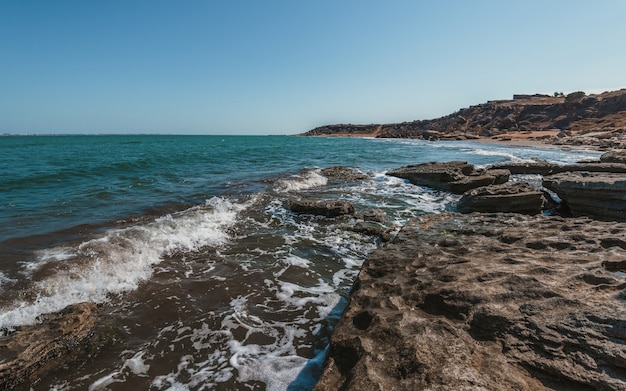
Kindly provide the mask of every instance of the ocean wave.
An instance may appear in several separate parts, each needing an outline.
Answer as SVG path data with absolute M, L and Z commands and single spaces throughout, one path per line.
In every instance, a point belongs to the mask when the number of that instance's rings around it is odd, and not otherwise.
M 321 174 L 321 170 L 317 169 L 312 170 L 307 170 L 300 174 L 292 175 L 286 178 L 279 179 L 276 183 L 276 190 L 280 192 L 285 192 L 298 191 L 326 185 L 328 183 L 328 179 Z
M 207 201 L 206 205 L 192 208 L 174 215 L 168 215 L 157 219 L 150 223 L 121 229 L 113 229 L 106 232 L 103 237 L 89 240 L 81 243 L 76 247 L 43 252 L 40 257 L 30 269 L 36 270 L 41 263 L 57 262 L 57 269 L 50 275 L 36 282 L 33 287 L 35 299 L 31 302 L 17 301 L 9 308 L 3 308 L 0 313 L 0 328 L 10 329 L 15 326 L 34 323 L 40 314 L 58 311 L 71 304 L 87 301 L 99 303 L 107 301 L 108 296 L 135 290 L 141 282 L 150 278 L 153 272 L 152 267 L 161 262 L 164 256 L 180 253 L 195 251 L 208 246 L 219 246 L 225 244 L 230 237 L 226 230 L 237 221 L 238 213 L 249 206 L 252 201 L 245 203 L 234 203 L 229 200 L 215 197 Z

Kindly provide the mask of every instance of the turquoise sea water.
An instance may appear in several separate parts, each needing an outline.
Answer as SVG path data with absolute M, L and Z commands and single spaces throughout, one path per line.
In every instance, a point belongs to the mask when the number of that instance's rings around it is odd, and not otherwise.
M 101 316 L 117 324 L 124 337 L 122 342 L 70 372 L 60 372 L 32 387 L 36 390 L 217 389 L 307 389 L 314 378 L 331 330 L 345 303 L 346 294 L 364 259 L 379 245 L 375 238 L 342 230 L 340 224 L 355 223 L 294 215 L 284 206 L 293 197 L 341 198 L 355 203 L 358 211 L 376 208 L 383 210 L 399 225 L 415 214 L 454 210 L 455 196 L 415 186 L 383 174 L 391 168 L 428 161 L 464 160 L 477 165 L 539 158 L 564 163 L 599 157 L 599 152 L 509 147 L 467 142 L 438 142 L 345 138 L 314 138 L 279 136 L 58 136 L 0 137 L 0 326 L 6 333 L 21 325 L 37 323 L 37 316 L 84 300 L 99 303 Z M 370 179 L 353 183 L 331 183 L 318 169 L 339 165 L 355 168 L 373 174 Z

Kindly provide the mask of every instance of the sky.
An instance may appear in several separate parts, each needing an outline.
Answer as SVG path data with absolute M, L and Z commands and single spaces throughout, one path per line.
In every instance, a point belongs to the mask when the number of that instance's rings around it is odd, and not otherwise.
M 487 100 L 508 99 L 515 93 L 598 92 L 626 87 L 626 0 L 531 0 L 523 1 L 457 0 L 320 0 L 310 1 L 288 0 L 135 0 L 0 0 L 0 133 L 65 133 L 294 134 L 332 123 L 386 123 L 435 118 Z

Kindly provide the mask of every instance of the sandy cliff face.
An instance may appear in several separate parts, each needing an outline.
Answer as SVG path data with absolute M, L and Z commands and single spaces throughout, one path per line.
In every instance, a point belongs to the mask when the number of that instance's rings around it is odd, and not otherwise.
M 565 97 L 554 97 L 543 95 L 519 95 L 511 100 L 492 101 L 462 109 L 450 115 L 430 120 L 422 120 L 391 124 L 349 125 L 344 124 L 323 126 L 309 131 L 305 135 L 363 135 L 392 138 L 449 139 L 483 137 L 515 138 L 520 136 L 572 143 L 576 140 L 566 140 L 571 137 L 607 140 L 617 135 L 622 141 L 626 135 L 626 89 L 594 95 L 586 96 L 574 93 Z

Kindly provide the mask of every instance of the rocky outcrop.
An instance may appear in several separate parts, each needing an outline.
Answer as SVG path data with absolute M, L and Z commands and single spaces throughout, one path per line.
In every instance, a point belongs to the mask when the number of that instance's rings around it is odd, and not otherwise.
M 481 187 L 465 192 L 457 204 L 457 210 L 462 213 L 481 212 L 500 212 L 519 213 L 532 215 L 541 213 L 544 205 L 544 200 L 543 193 L 537 188 L 525 182 L 515 182 L 510 184 L 504 184 Z
M 290 201 L 287 206 L 293 212 L 297 214 L 303 214 L 318 215 L 331 218 L 346 215 L 351 215 L 355 213 L 355 205 L 349 202 L 340 200 L 324 200 L 308 199 L 295 199 Z
M 626 175 L 615 173 L 574 172 L 570 173 L 561 173 L 544 177 L 543 186 L 555 192 L 563 201 L 573 216 L 588 216 L 604 220 L 626 221 Z
M 393 223 L 385 212 L 379 209 L 369 209 L 355 215 L 357 221 L 353 221 L 348 224 L 341 225 L 340 228 L 350 231 L 372 236 L 376 236 L 380 238 L 381 242 L 388 242 L 392 237 L 392 232 L 398 229 L 395 223 Z
M 537 162 L 507 163 L 495 164 L 490 167 L 493 169 L 502 169 L 509 170 L 511 174 L 532 174 L 549 175 L 564 172 L 586 171 L 593 172 L 603 172 L 626 173 L 626 164 L 616 161 L 590 162 L 562 165 L 555 163 L 544 161 L 535 161 Z
M 329 183 L 339 183 L 350 182 L 367 179 L 372 177 L 372 174 L 363 173 L 363 172 L 355 168 L 348 167 L 342 166 L 336 166 L 332 167 L 321 169 L 321 174 L 328 178 Z
M 69 365 L 86 357 L 92 357 L 104 346 L 116 340 L 116 333 L 107 333 L 102 326 L 97 325 L 96 305 L 92 303 L 81 303 L 69 306 L 60 312 L 40 316 L 40 324 L 28 326 L 23 326 L 5 336 L 0 337 L 0 389 L 5 390 L 13 389 L 24 383 L 32 383 L 45 374 L 53 371 L 58 368 Z
M 405 179 L 416 185 L 430 187 L 441 190 L 449 191 L 456 194 L 462 194 L 467 191 L 478 187 L 504 183 L 508 181 L 510 172 L 503 170 L 476 170 L 473 165 L 459 161 L 443 162 L 445 163 L 432 162 L 407 166 L 389 171 L 387 175 L 393 176 Z
M 591 145 L 603 148 L 626 148 L 626 89 L 587 96 L 583 93 L 573 93 L 567 96 L 527 95 L 516 95 L 514 100 L 497 100 L 468 107 L 446 116 L 430 120 L 422 120 L 389 124 L 354 125 L 350 124 L 330 125 L 316 128 L 303 135 L 363 135 L 390 138 L 415 138 L 427 140 L 450 139 L 472 139 L 478 137 L 509 139 L 518 137 L 531 138 L 553 144 L 570 145 Z
M 604 162 L 615 163 L 619 163 L 626 164 L 626 149 L 622 149 L 620 150 L 615 150 L 609 151 L 605 153 L 600 157 L 600 161 Z
M 613 272 L 626 269 L 626 224 L 554 217 L 501 214 L 430 214 L 411 220 L 390 244 L 374 253 L 365 263 L 353 288 L 350 303 L 334 333 L 322 377 L 314 390 L 534 390 L 626 390 L 626 278 Z

